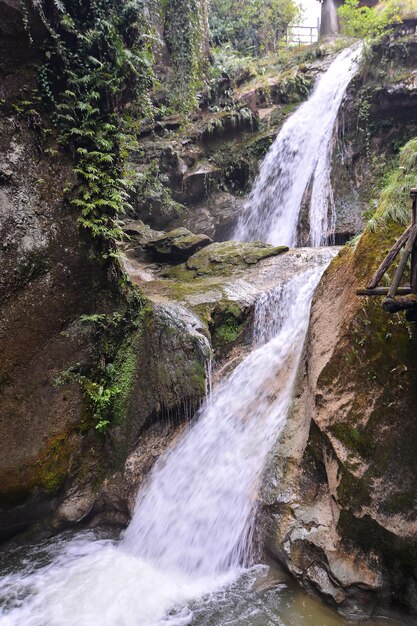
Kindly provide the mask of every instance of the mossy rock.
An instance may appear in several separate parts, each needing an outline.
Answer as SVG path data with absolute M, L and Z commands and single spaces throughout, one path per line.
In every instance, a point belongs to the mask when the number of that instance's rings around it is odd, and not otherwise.
M 184 261 L 202 248 L 209 245 L 213 241 L 206 235 L 193 233 L 186 228 L 180 227 L 164 234 L 149 241 L 146 246 L 147 251 L 153 256 L 158 259 L 170 262 Z
M 152 229 L 151 227 L 140 220 L 127 220 L 123 227 L 123 231 L 127 237 L 125 237 L 129 240 L 133 240 L 141 245 L 145 245 L 150 241 L 159 237 L 163 236 L 163 231 L 157 231 Z
M 246 306 L 241 303 L 223 300 L 216 305 L 212 313 L 209 327 L 211 334 L 212 344 L 215 351 L 216 355 L 223 356 L 235 345 L 242 340 L 251 317 L 250 312 L 250 307 Z
M 243 267 L 253 265 L 266 258 L 287 252 L 289 248 L 285 246 L 280 246 L 276 247 L 258 241 L 249 243 L 245 243 L 234 241 L 227 241 L 225 242 L 213 243 L 190 257 L 185 265 L 189 270 L 193 270 L 197 276 L 211 275 L 215 274 L 228 273 L 236 267 L 239 266 Z

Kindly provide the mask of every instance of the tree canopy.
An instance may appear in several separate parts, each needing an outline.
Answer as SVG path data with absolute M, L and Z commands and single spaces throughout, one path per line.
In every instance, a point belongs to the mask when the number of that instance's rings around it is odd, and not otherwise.
M 235 50 L 244 55 L 250 54 L 254 56 L 267 51 L 275 51 L 280 40 L 284 36 L 287 26 L 298 17 L 300 10 L 294 0 L 213 0 L 211 4 L 210 25 L 211 34 L 213 42 L 218 45 L 229 43 Z

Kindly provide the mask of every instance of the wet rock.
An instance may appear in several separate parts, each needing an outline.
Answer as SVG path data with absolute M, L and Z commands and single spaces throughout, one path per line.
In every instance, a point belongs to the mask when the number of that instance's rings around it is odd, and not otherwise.
M 417 117 L 417 45 L 414 36 L 390 41 L 386 39 L 374 48 L 372 64 L 375 69 L 359 83 L 353 80 L 347 91 L 346 98 L 339 111 L 337 129 L 334 140 L 332 175 L 334 194 L 335 220 L 335 243 L 343 244 L 363 230 L 365 223 L 364 215 L 371 209 L 376 207 L 375 189 L 380 185 L 380 178 L 389 168 L 388 164 L 397 157 L 398 147 L 417 135 L 417 127 L 415 121 Z
M 131 203 L 133 208 L 130 217 L 143 221 L 153 229 L 158 230 L 163 230 L 181 221 L 186 213 L 185 207 L 171 198 L 167 193 L 168 192 L 162 186 L 152 190 L 144 196 L 140 194 L 132 196 Z
M 210 163 L 198 164 L 197 168 L 185 175 L 182 181 L 182 191 L 175 194 L 176 199 L 187 204 L 191 204 L 209 195 L 216 186 L 220 179 L 221 169 Z
M 417 573 L 416 549 L 417 541 L 415 476 L 416 458 L 413 442 L 416 436 L 415 404 L 416 400 L 415 380 L 417 365 L 414 333 L 404 320 L 384 313 L 380 301 L 370 298 L 366 301 L 355 296 L 355 289 L 367 282 L 402 228 L 392 223 L 373 232 L 367 230 L 355 249 L 347 247 L 331 264 L 319 286 L 314 300 L 307 348 L 308 368 L 302 365 L 292 411 L 282 438 L 276 449 L 263 496 L 266 517 L 265 524 L 269 550 L 307 586 L 311 585 L 338 607 L 339 611 L 350 617 L 367 617 L 380 610 L 389 610 L 392 599 L 416 613 L 417 603 L 411 590 Z M 309 565 L 314 561 L 313 575 Z
M 193 207 L 193 211 L 184 217 L 184 226 L 207 235 L 213 239 L 219 241 L 223 241 L 229 237 L 233 231 L 237 223 L 239 216 L 243 210 L 245 201 L 244 198 L 235 196 L 229 193 L 220 191 L 220 192 L 213 194 L 205 200 L 199 203 L 198 207 Z
M 88 516 L 92 510 L 96 500 L 96 495 L 91 485 L 87 485 L 87 487 L 83 490 L 75 488 L 71 489 L 64 501 L 57 509 L 57 515 L 61 518 L 63 522 L 71 524 L 80 522 Z
M 162 236 L 164 233 L 160 231 L 153 230 L 151 227 L 140 220 L 128 220 L 124 223 L 123 230 L 127 237 L 131 240 L 136 242 L 143 246 L 152 240 Z
M 151 255 L 157 259 L 169 262 L 173 262 L 184 261 L 199 250 L 212 243 L 212 241 L 207 235 L 199 234 L 195 234 L 185 228 L 181 227 L 170 231 L 148 241 L 146 245 L 146 249 Z
M 262 259 L 272 256 L 278 255 L 288 251 L 289 247 L 283 246 L 276 247 L 261 242 L 243 243 L 235 241 L 227 241 L 225 242 L 214 243 L 190 257 L 186 264 L 187 268 L 194 271 L 197 276 L 226 272 L 234 266 L 242 266 L 255 264 Z

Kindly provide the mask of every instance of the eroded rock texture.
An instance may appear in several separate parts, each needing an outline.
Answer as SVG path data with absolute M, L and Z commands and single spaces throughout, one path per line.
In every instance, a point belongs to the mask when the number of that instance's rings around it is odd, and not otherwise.
M 416 609 L 415 587 L 417 570 L 416 551 L 417 542 L 415 477 L 417 472 L 415 449 L 417 426 L 415 418 L 417 360 L 415 327 L 398 314 L 391 316 L 383 312 L 379 299 L 361 299 L 355 296 L 355 290 L 369 279 L 383 253 L 393 242 L 398 230 L 391 224 L 375 233 L 366 232 L 355 250 L 347 248 L 333 261 L 317 291 L 314 303 L 305 363 L 300 374 L 299 389 L 286 432 L 276 451 L 264 495 L 268 516 L 268 542 L 270 550 L 308 587 L 319 591 L 347 615 L 365 616 L 395 606 Z

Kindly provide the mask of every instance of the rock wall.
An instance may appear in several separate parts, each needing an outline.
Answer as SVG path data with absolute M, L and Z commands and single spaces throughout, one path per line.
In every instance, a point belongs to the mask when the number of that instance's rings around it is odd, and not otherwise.
M 416 78 L 417 56 L 417 37 L 391 35 L 371 50 L 365 51 L 364 66 L 348 88 L 347 95 L 339 112 L 333 152 L 332 182 L 337 219 L 336 244 L 344 244 L 353 236 L 362 232 L 368 216 L 376 209 L 381 182 L 389 169 L 399 150 L 408 140 L 417 135 L 417 85 Z
M 355 251 L 348 247 L 334 260 L 319 287 L 314 302 L 306 359 L 288 430 L 277 451 L 265 498 L 268 514 L 268 544 L 271 551 L 308 587 L 319 591 L 348 616 L 364 616 L 395 608 L 417 609 L 415 591 L 417 568 L 416 553 L 417 539 L 415 477 L 417 469 L 414 442 L 417 435 L 415 418 L 417 351 L 415 328 L 398 315 L 390 316 L 382 311 L 381 301 L 356 297 L 355 290 L 367 282 L 381 257 L 381 253 L 395 240 L 396 230 L 392 227 L 375 234 L 365 233 Z
M 42 106 L 36 83 L 39 47 L 44 32 L 31 12 L 27 14 L 33 37 L 31 44 L 24 26 L 24 17 L 20 2 L 0 1 L 0 229 L 1 233 L 0 320 L 0 392 L 0 540 L 13 535 L 39 520 L 45 520 L 54 513 L 53 523 L 57 526 L 85 520 L 97 511 L 111 510 L 113 505 L 100 500 L 101 486 L 105 477 L 123 466 L 127 455 L 137 446 L 138 436 L 154 421 L 192 415 L 205 393 L 205 366 L 208 356 L 206 341 L 193 325 L 162 306 L 146 304 L 146 298 L 140 298 L 129 313 L 134 323 L 116 347 L 107 346 L 94 323 L 94 315 L 123 317 L 126 313 L 126 289 L 120 285 L 121 272 L 114 263 L 100 257 L 93 241 L 83 235 L 77 224 L 77 212 L 69 203 L 65 189 L 74 183 L 73 164 L 59 146 L 52 126 Z M 118 396 L 114 423 L 104 436 L 93 427 L 88 399 L 77 382 L 56 383 L 62 374 L 75 366 L 77 371 L 88 372 L 97 365 L 97 346 L 100 341 L 105 352 L 117 350 L 113 366 L 117 371 Z

